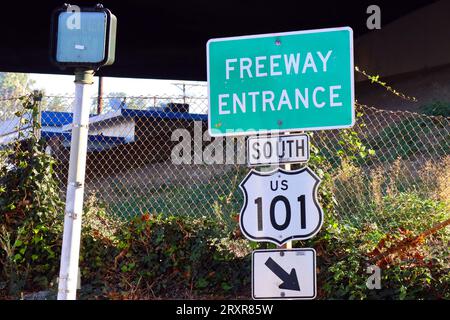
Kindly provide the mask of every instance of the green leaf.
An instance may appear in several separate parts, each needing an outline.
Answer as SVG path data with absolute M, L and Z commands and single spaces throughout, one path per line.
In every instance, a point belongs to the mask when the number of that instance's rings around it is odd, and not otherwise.
M 229 284 L 225 282 L 224 281 L 221 285 L 222 289 L 226 291 L 228 291 L 232 289 L 232 286 Z
M 28 165 L 26 161 L 20 161 L 18 167 L 23 169 L 27 167 Z
M 14 247 L 19 247 L 24 243 L 20 240 L 16 240 L 14 244 Z
M 207 286 L 209 283 L 205 278 L 201 278 L 197 281 L 196 285 L 198 289 L 199 288 L 201 289 L 207 287 Z

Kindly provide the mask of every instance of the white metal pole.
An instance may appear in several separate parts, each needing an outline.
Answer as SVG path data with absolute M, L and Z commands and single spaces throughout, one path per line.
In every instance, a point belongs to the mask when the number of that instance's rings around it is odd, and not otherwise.
M 75 70 L 75 102 L 73 108 L 73 121 L 71 143 L 69 169 L 64 222 L 64 227 L 59 279 L 57 300 L 75 300 L 76 298 L 81 231 L 81 222 L 83 207 L 84 186 L 86 162 L 88 135 L 89 113 L 90 110 L 89 97 L 86 93 L 87 86 L 93 83 L 94 70 Z

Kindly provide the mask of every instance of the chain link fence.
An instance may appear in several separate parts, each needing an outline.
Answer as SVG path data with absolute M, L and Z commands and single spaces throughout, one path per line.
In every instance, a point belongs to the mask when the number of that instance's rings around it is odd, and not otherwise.
M 207 133 L 207 98 L 203 96 L 174 96 L 156 95 L 141 97 L 93 97 L 90 119 L 86 179 L 86 193 L 102 203 L 110 214 L 125 219 L 144 213 L 156 213 L 197 217 L 219 214 L 239 213 L 243 198 L 238 185 L 248 171 L 245 156 L 245 137 L 225 139 L 212 139 Z M 331 174 L 338 215 L 361 225 L 373 223 L 389 226 L 389 216 L 379 213 L 387 198 L 400 199 L 402 194 L 410 192 L 448 203 L 450 198 L 450 118 L 406 112 L 394 112 L 358 105 L 358 117 L 354 131 L 358 133 L 364 148 L 359 148 L 355 158 L 351 161 L 343 161 L 339 154 L 344 148 L 341 130 L 320 131 L 312 133 L 311 142 L 328 160 L 328 170 Z M 47 150 L 57 161 L 56 170 L 62 197 L 65 197 L 70 148 L 73 96 L 44 96 L 41 105 L 41 137 L 46 140 Z M 17 137 L 17 119 L 13 114 L 20 106 L 20 98 L 0 99 L 0 147 L 5 147 Z M 399 202 L 391 201 L 390 205 L 404 205 Z M 348 139 L 354 135 L 347 130 Z

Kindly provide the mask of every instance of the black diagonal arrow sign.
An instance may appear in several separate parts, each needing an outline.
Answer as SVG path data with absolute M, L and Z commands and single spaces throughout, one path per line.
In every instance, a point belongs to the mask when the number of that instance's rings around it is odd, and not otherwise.
M 300 291 L 300 288 L 298 280 L 296 273 L 295 268 L 292 268 L 290 273 L 287 272 L 271 258 L 269 257 L 265 264 L 275 275 L 283 281 L 283 283 L 279 285 L 280 290 L 281 289 L 292 290 Z

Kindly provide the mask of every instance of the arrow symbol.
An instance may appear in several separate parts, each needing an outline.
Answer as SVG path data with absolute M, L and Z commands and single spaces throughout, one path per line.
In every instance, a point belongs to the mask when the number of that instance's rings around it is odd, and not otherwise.
M 265 264 L 275 275 L 283 281 L 283 283 L 279 285 L 280 290 L 281 289 L 292 290 L 300 291 L 300 288 L 298 280 L 295 269 L 296 268 L 292 268 L 290 273 L 288 273 L 279 265 L 271 258 L 269 257 Z

